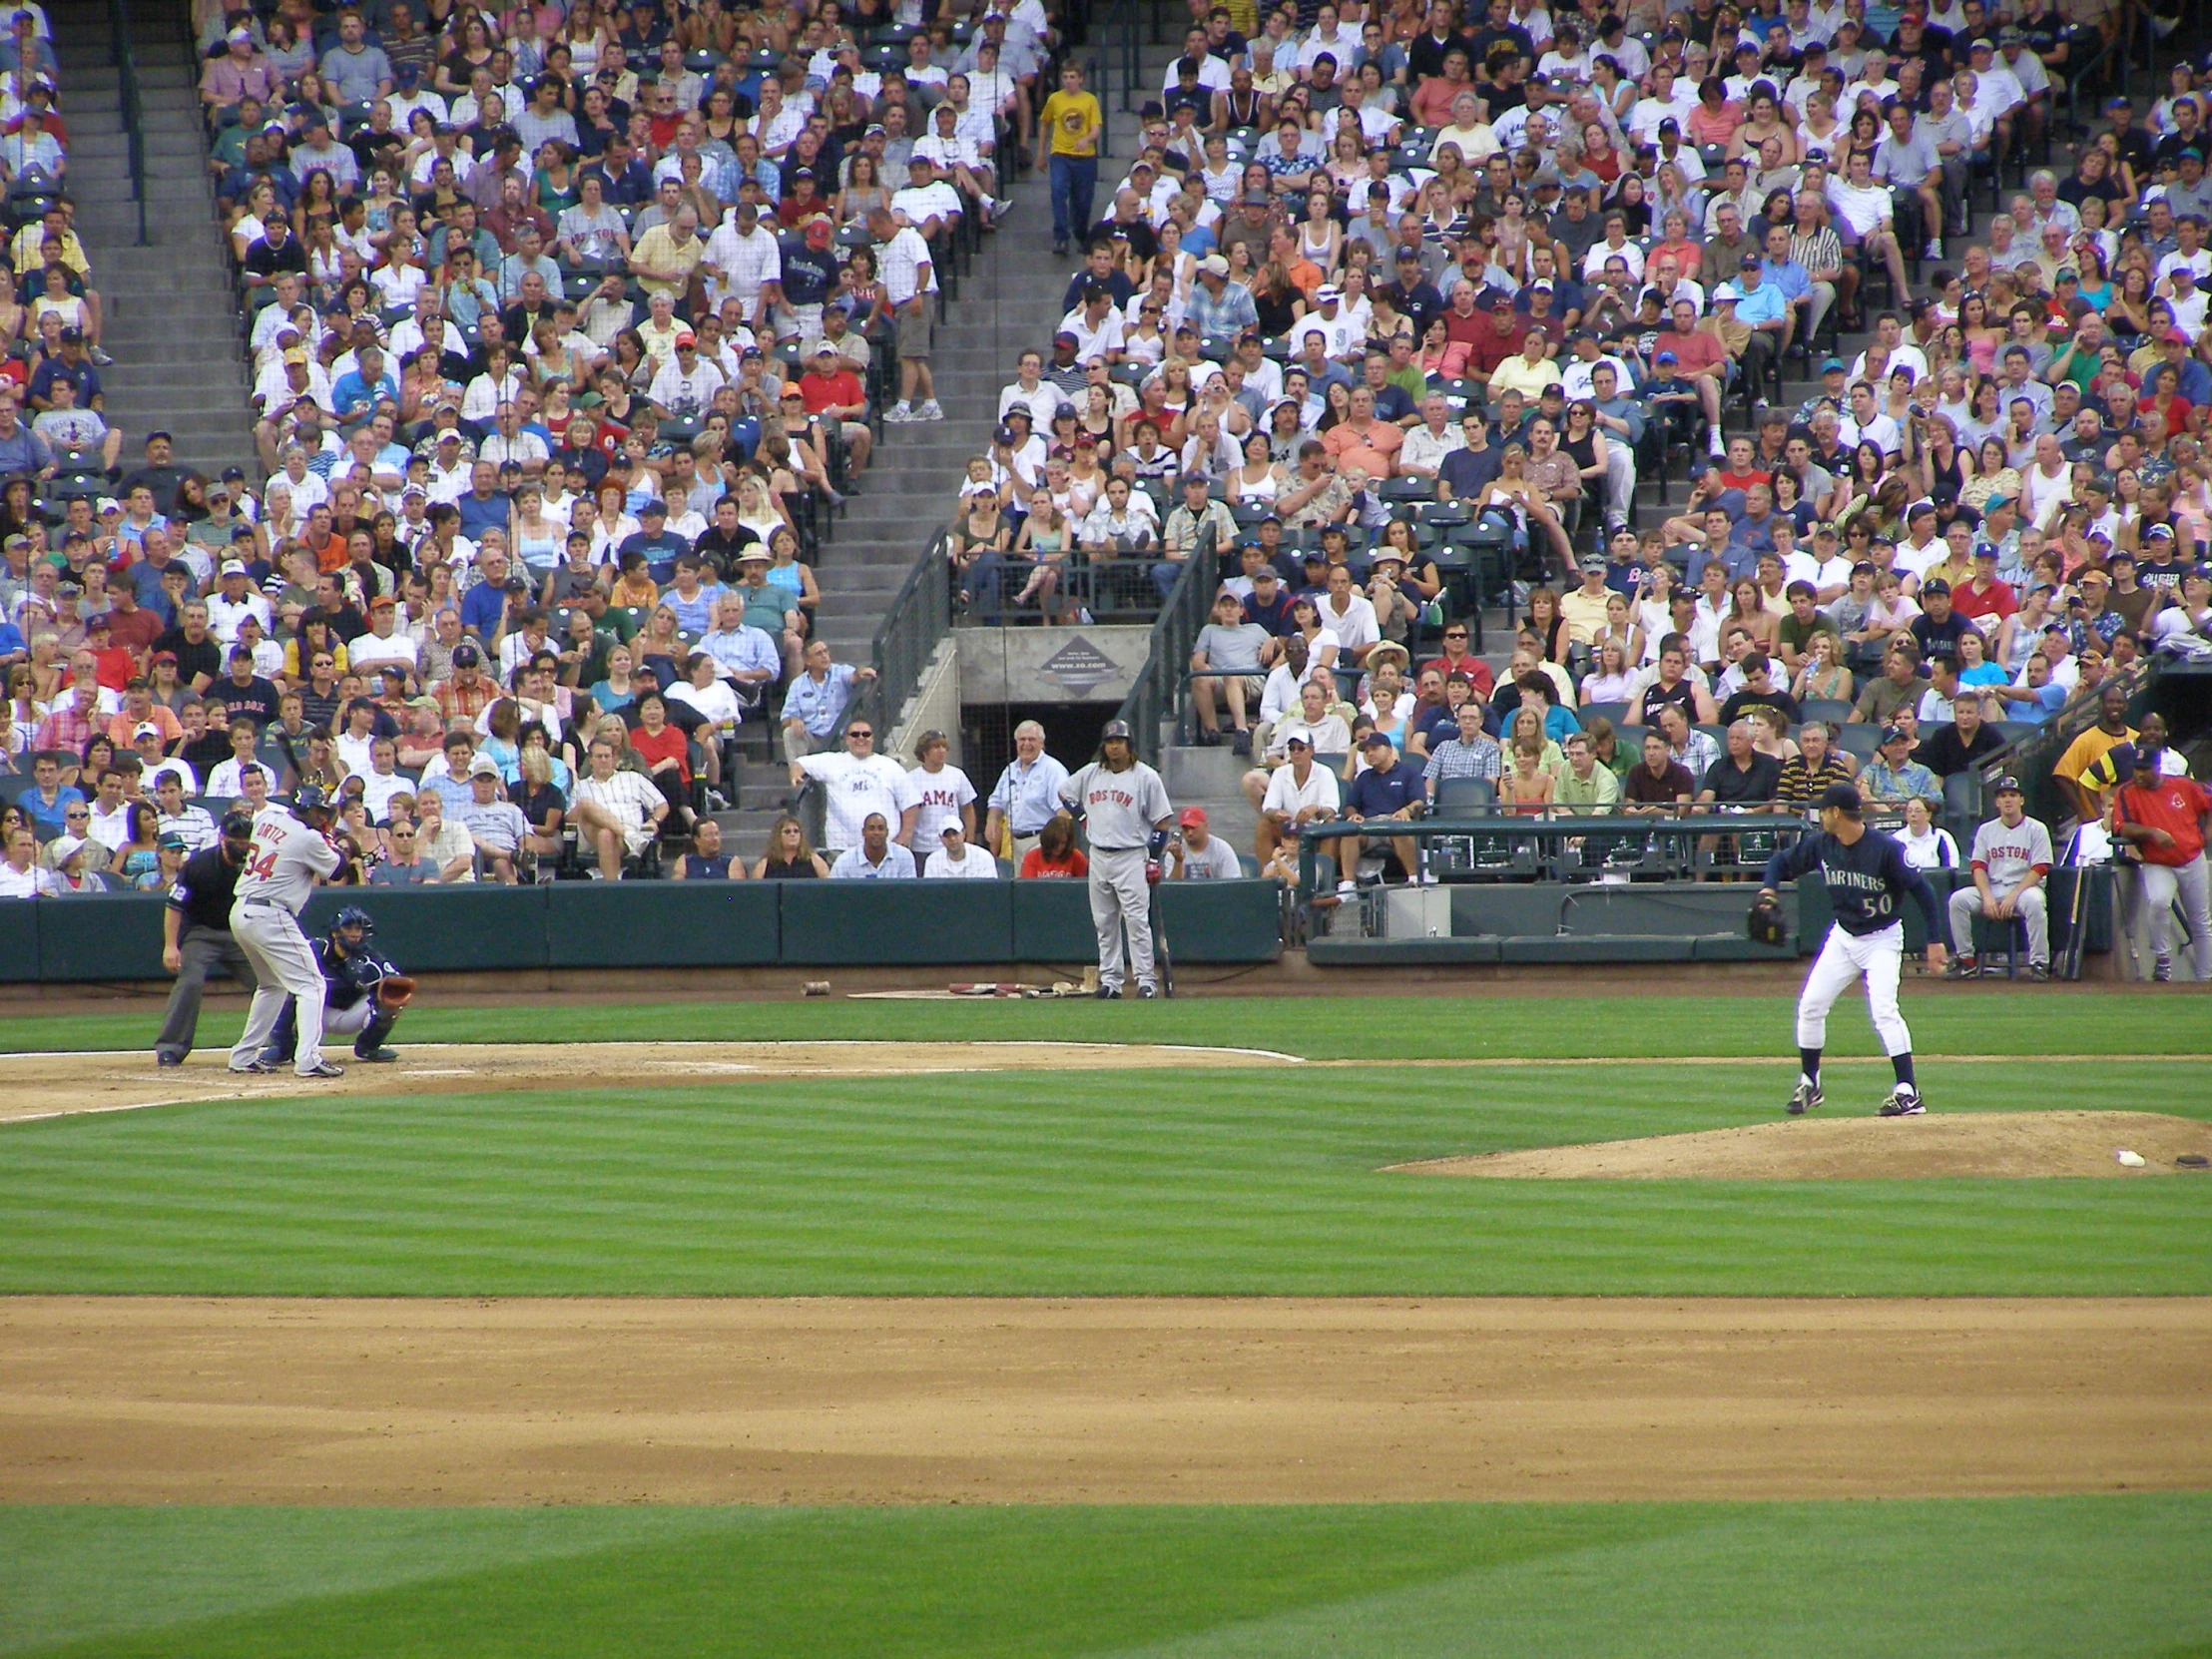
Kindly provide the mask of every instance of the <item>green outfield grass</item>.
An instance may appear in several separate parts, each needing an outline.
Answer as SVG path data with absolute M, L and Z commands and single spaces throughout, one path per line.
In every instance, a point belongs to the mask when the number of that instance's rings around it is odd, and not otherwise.
M 1296 1508 L 332 1510 L 328 1509 L 0 1509 L 0 1654 L 85 1658 L 496 1656 L 1034 1659 L 1112 1654 L 1204 1659 L 1359 1655 L 1394 1659 L 1646 1659 L 1703 1654 L 1738 1659 L 2184 1659 L 2211 1654 L 2212 1497 L 2155 1495 L 2050 1499 L 1777 1504 L 1466 1505 Z
M 330 1295 L 519 1294 L 1762 1294 L 1799 1295 L 2203 1294 L 2212 1290 L 2212 1181 L 1492 1182 L 1382 1174 L 1382 1166 L 1425 1157 L 1676 1132 L 1775 1120 L 1793 1068 L 1622 1063 L 1485 1069 L 1412 1068 L 963 1075 L 576 1093 L 235 1101 L 21 1124 L 0 1131 L 0 1291 Z M 2151 1106 L 2212 1118 L 2201 1062 L 2050 1061 L 1950 1066 L 1931 1061 L 1922 1081 L 1938 1111 L 2092 1104 Z M 1880 1063 L 1835 1067 L 1830 1110 L 1871 1112 L 1889 1083 Z
M 1573 996 L 1543 991 L 1518 995 L 1207 997 L 1202 991 L 1157 1003 L 1033 1002 L 728 1001 L 493 1010 L 439 1005 L 433 993 L 407 1014 L 396 1040 L 581 1042 L 666 1037 L 690 1040 L 998 1040 L 1141 1041 L 1261 1046 L 1312 1057 L 1567 1057 L 1794 1054 L 1794 989 L 1753 995 Z M 1922 1053 L 2186 1054 L 2212 1052 L 2212 998 L 2069 987 L 1927 987 L 1908 981 L 1904 1003 Z M 162 1017 L 162 1002 L 150 998 L 133 1013 L 0 1018 L 0 1051 L 150 1049 Z M 1834 1053 L 1878 1053 L 1858 996 L 1841 1003 L 1830 1025 Z M 199 1043 L 229 1045 L 244 1023 L 241 1004 L 202 1020 Z

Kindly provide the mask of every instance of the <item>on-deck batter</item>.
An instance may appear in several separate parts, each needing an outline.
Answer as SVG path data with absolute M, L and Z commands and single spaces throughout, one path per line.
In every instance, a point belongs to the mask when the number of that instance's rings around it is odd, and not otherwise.
M 1101 758 L 1084 767 L 1062 786 L 1061 797 L 1085 819 L 1089 843 L 1088 882 L 1099 951 L 1099 999 L 1119 999 L 1125 978 L 1122 932 L 1127 932 L 1128 971 L 1136 977 L 1139 997 L 1157 996 L 1156 968 L 1149 912 L 1151 878 L 1174 826 L 1173 810 L 1159 774 L 1134 758 L 1130 726 L 1119 719 L 1108 722 L 1101 738 Z

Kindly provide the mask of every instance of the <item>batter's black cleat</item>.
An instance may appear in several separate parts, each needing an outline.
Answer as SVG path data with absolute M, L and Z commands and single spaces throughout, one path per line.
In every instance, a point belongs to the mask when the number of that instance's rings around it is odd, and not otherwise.
M 1801 1080 L 1794 1091 L 1786 1108 L 1789 1115 L 1804 1115 L 1808 1110 L 1821 1108 L 1824 1103 L 1823 1093 L 1817 1085 Z
M 341 1078 L 344 1074 L 344 1069 L 325 1060 L 317 1063 L 315 1067 L 297 1074 L 302 1080 L 334 1079 Z
M 1140 999 L 1155 999 L 1158 995 L 1157 989 L 1154 985 L 1146 984 L 1140 986 L 1137 994 Z
M 1118 987 L 1101 985 L 1094 994 L 1097 1000 L 1116 1000 L 1121 999 L 1122 993 Z
M 1879 1109 L 1879 1115 L 1884 1118 L 1891 1118 L 1926 1114 L 1925 1101 L 1914 1091 L 1901 1087 L 1893 1090 Z
M 165 1069 L 181 1067 L 184 1063 L 184 1056 L 160 1051 L 156 1056 L 158 1068 Z
M 262 1059 L 258 1058 L 244 1065 L 232 1065 L 228 1068 L 231 1073 L 243 1075 L 265 1075 L 274 1072 L 277 1067 Z

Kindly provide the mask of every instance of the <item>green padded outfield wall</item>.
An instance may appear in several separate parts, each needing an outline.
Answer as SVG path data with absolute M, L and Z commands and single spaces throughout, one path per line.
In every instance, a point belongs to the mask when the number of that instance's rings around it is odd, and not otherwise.
M 358 903 L 375 918 L 379 949 L 407 972 L 493 971 L 534 968 L 1006 964 L 1018 961 L 1077 965 L 1096 959 L 1084 882 L 571 882 L 511 888 L 482 883 L 432 888 L 320 888 L 301 917 L 310 937 L 326 930 L 339 907 Z M 162 899 L 154 895 L 118 893 L 0 904 L 0 980 L 21 982 L 161 980 Z M 1178 959 L 1196 963 L 1263 962 L 1281 955 L 1279 891 L 1272 882 L 1254 881 L 1173 883 L 1163 893 L 1167 929 Z
M 547 886 L 549 965 L 557 968 L 674 965 L 770 966 L 781 960 L 780 887 L 798 884 L 766 881 L 636 882 L 570 881 Z

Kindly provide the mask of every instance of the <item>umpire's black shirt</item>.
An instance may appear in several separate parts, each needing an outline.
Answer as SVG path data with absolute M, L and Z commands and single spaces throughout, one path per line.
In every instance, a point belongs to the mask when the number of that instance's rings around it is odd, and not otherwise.
M 242 866 L 225 858 L 219 843 L 202 849 L 187 859 L 169 893 L 168 904 L 182 913 L 185 924 L 228 932 L 236 885 Z

